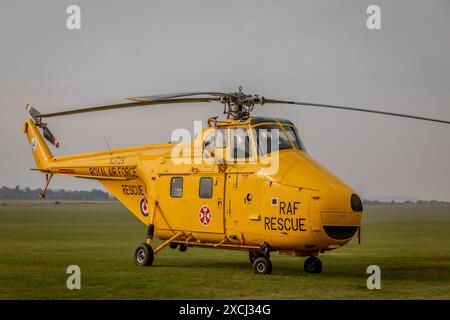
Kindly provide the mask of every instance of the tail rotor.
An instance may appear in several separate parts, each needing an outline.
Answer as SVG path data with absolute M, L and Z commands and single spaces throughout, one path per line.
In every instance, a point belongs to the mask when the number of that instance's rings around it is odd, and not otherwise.
M 46 139 L 57 148 L 59 147 L 59 142 L 52 132 L 51 132 L 46 123 L 42 122 L 41 115 L 41 114 L 38 110 L 34 108 L 29 104 L 27 104 L 26 109 L 27 110 L 34 121 L 37 127 L 43 128 L 42 129 L 44 138 Z

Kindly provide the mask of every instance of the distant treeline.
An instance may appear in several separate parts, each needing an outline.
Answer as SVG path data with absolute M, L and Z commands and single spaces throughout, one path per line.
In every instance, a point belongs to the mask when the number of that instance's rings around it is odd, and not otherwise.
M 114 200 L 115 198 L 108 193 L 98 189 L 94 189 L 89 191 L 73 191 L 61 189 L 56 190 L 54 189 L 48 189 L 46 192 L 46 199 L 57 200 L 80 200 L 103 201 Z M 18 185 L 14 188 L 5 187 L 0 188 L 0 200 L 34 200 L 39 199 L 39 194 L 44 190 L 40 188 L 39 189 L 21 188 Z
M 116 200 L 110 193 L 97 189 L 93 189 L 89 191 L 73 191 L 61 189 L 48 189 L 46 192 L 46 199 L 55 200 L 70 200 L 105 201 Z M 29 187 L 21 188 L 18 186 L 11 188 L 5 186 L 0 189 L 0 200 L 34 200 L 39 199 L 39 194 L 44 190 L 40 188 L 31 190 Z M 426 201 L 422 200 L 414 201 L 393 201 L 363 200 L 364 204 L 374 205 L 379 204 L 421 204 L 444 205 L 450 205 L 450 201 L 442 201 L 434 200 Z
M 378 204 L 423 204 L 442 205 L 450 205 L 450 202 L 448 201 L 429 200 L 429 201 L 422 200 L 412 201 L 408 200 L 404 201 L 394 201 L 396 200 L 389 201 L 369 200 L 363 200 L 363 204 L 375 205 Z

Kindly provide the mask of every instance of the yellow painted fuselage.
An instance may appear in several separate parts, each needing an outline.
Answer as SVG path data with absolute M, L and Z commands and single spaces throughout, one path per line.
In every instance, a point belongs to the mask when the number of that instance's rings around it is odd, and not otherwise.
M 277 170 L 272 170 L 259 153 L 253 129 L 266 122 L 254 123 L 249 119 L 245 121 L 223 121 L 204 129 L 187 148 L 191 152 L 178 157 L 188 161 L 174 163 L 174 144 L 148 145 L 54 158 L 32 120 L 27 120 L 24 127 L 35 158 L 38 170 L 45 173 L 67 175 L 98 180 L 107 189 L 145 225 L 154 225 L 154 237 L 166 240 L 177 234 L 182 234 L 172 242 L 186 245 L 245 250 L 256 250 L 265 244 L 283 254 L 307 256 L 338 248 L 350 241 L 360 227 L 362 211 L 352 209 L 351 198 L 354 193 L 352 189 L 316 162 L 303 148 L 295 147 L 274 151 L 270 154 L 277 157 Z M 250 153 L 244 163 L 232 161 L 230 145 L 223 146 L 223 157 L 204 163 L 205 140 L 212 131 L 220 129 L 232 140 L 230 129 L 243 128 L 249 131 Z M 269 124 L 284 127 L 293 125 L 274 120 Z M 217 150 L 213 150 L 211 158 L 216 158 Z

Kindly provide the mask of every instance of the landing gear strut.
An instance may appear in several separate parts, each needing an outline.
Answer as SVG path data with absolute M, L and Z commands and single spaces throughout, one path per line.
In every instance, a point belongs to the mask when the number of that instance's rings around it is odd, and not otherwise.
M 175 248 L 178 246 L 172 242 L 184 235 L 184 232 L 180 231 L 165 241 L 153 250 L 150 245 L 151 241 L 151 237 L 148 237 L 146 242 L 141 244 L 136 248 L 134 256 L 135 264 L 139 266 L 151 266 L 153 262 L 154 256 L 156 254 L 167 246 L 172 246 L 170 247 Z M 187 247 L 181 243 L 179 246 L 180 251 L 186 251 Z
M 265 243 L 264 243 L 263 247 L 258 251 L 249 251 L 249 260 L 251 264 L 252 262 L 254 273 L 259 274 L 271 274 L 272 272 L 272 264 L 270 260 L 270 254 L 269 250 L 270 248 L 269 244 Z
M 313 256 L 311 256 L 307 258 L 304 263 L 304 269 L 306 273 L 315 273 L 317 274 L 322 272 L 322 264 L 321 260 L 317 257 Z
M 251 264 L 253 264 L 257 258 L 262 257 L 267 257 L 265 258 L 270 259 L 270 255 L 269 251 L 265 256 L 264 253 L 255 251 L 249 251 L 249 260 Z

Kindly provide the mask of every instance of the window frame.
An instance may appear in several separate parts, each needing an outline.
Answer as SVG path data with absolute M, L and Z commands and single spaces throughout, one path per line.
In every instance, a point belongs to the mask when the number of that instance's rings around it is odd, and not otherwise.
M 307 151 L 299 134 L 298 131 L 297 127 L 293 125 L 284 125 L 283 127 L 284 131 L 285 129 L 286 135 L 295 148 L 295 149 L 303 151 L 305 153 L 307 153 Z M 292 140 L 291 139 L 286 129 L 286 128 L 290 128 L 296 139 L 296 143 Z M 298 148 L 297 146 L 298 143 Z
M 262 157 L 266 156 L 275 151 L 287 150 L 292 149 L 296 149 L 292 142 L 290 140 L 282 125 L 278 123 L 273 124 L 273 123 L 261 123 L 252 127 L 252 131 L 254 138 L 255 143 L 258 157 Z M 278 129 L 279 133 L 279 137 L 278 139 L 283 136 L 289 145 L 289 147 L 286 146 L 282 148 L 279 148 L 280 144 L 278 145 L 278 149 L 274 150 L 270 150 L 270 152 L 266 152 L 262 154 L 260 144 L 259 138 L 258 131 L 260 127 L 273 127 L 269 130 Z
M 225 149 L 227 148 L 229 144 L 228 139 L 228 129 L 226 128 L 213 128 L 206 137 L 203 142 L 203 149 L 209 148 L 212 149 Z M 223 139 L 224 145 L 220 146 L 217 146 L 217 132 L 220 131 Z M 209 141 L 208 145 L 205 144 Z
M 169 193 L 171 198 L 182 198 L 183 196 L 183 188 L 184 184 L 183 177 L 179 176 L 175 176 L 177 177 L 171 177 L 170 184 L 170 188 Z M 173 195 L 173 183 L 174 179 L 181 179 L 181 194 L 178 196 Z
M 213 196 L 213 181 L 214 183 L 213 177 L 201 177 L 199 181 L 199 192 L 198 194 L 199 198 L 204 199 L 211 199 Z M 205 179 L 206 181 L 206 179 L 211 181 L 210 194 L 210 196 L 208 197 L 202 196 L 201 190 L 202 185 L 202 181 Z
M 231 161 L 234 162 L 244 159 L 244 161 L 254 159 L 255 156 L 253 144 L 252 140 L 253 140 L 252 132 L 252 128 L 246 126 L 244 127 L 235 127 L 229 128 L 229 149 L 229 156 Z M 237 150 L 236 146 L 237 146 L 234 133 L 237 131 L 235 130 L 243 130 L 245 133 L 246 140 L 248 141 L 248 149 L 243 151 L 249 152 L 243 157 L 236 157 Z

